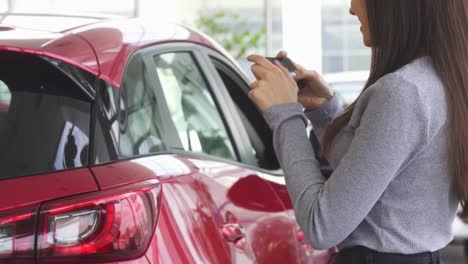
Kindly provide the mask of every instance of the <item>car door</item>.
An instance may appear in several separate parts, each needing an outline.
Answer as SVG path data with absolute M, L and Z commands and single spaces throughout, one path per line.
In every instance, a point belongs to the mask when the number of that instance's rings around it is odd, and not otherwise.
M 273 148 L 271 130 L 264 120 L 262 114 L 247 96 L 249 89 L 246 79 L 234 64 L 214 51 L 206 50 L 206 54 L 209 60 L 212 64 L 217 76 L 222 82 L 229 94 L 226 98 L 230 98 L 234 107 L 233 114 L 237 114 L 239 118 L 244 126 L 250 140 L 245 140 L 238 143 L 247 145 L 246 148 L 252 149 L 255 154 L 255 159 L 252 165 L 268 183 L 280 199 L 285 206 L 291 219 L 295 223 L 296 233 L 296 245 L 298 249 L 298 258 L 296 263 L 328 263 L 330 256 L 336 251 L 334 249 L 318 251 L 311 248 L 310 244 L 304 239 L 304 235 L 300 228 L 296 223 L 292 204 L 288 195 L 283 176 Z M 322 171 L 325 175 L 329 175 L 330 171 L 327 164 L 323 163 Z M 311 138 L 311 144 L 318 143 L 313 136 Z
M 223 243 L 229 247 L 230 263 L 294 263 L 297 259 L 295 226 L 291 221 L 283 204 L 275 193 L 258 171 L 249 168 L 246 164 L 254 162 L 254 152 L 238 142 L 249 139 L 243 128 L 237 126 L 236 116 L 230 113 L 226 102 L 224 86 L 219 86 L 215 77 L 208 74 L 210 70 L 206 68 L 206 59 L 201 51 L 202 47 L 192 44 L 173 43 L 159 47 L 147 55 L 148 65 L 152 65 L 155 77 L 160 86 L 165 98 L 168 111 L 176 129 L 179 140 L 169 147 L 171 151 L 189 162 L 197 170 L 195 176 L 200 185 L 199 196 L 204 198 L 205 213 L 219 228 L 219 233 L 224 239 Z
M 163 96 L 159 95 L 144 59 L 144 52 L 137 52 L 130 59 L 126 66 L 122 87 L 118 89 L 102 81 L 99 89 L 95 130 L 95 156 L 92 170 L 102 190 L 108 190 L 121 186 L 152 180 L 158 180 L 160 188 L 160 197 L 157 209 L 159 213 L 155 231 L 152 240 L 142 263 L 146 263 L 146 257 L 151 264 L 164 263 L 226 263 L 229 259 L 227 247 L 223 243 L 218 227 L 205 212 L 208 210 L 198 182 L 194 176 L 195 170 L 188 161 L 170 153 L 171 142 L 176 139 L 172 121 L 166 123 L 167 109 L 163 108 Z

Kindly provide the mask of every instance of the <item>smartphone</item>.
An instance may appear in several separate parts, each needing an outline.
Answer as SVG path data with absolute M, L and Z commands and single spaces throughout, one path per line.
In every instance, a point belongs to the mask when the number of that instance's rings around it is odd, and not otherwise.
M 265 58 L 271 62 L 271 63 L 275 64 L 275 61 L 277 61 L 281 63 L 285 68 L 287 68 L 290 73 L 291 76 L 296 76 L 296 69 L 293 62 L 288 58 L 279 58 L 271 57 L 267 57 Z
M 267 57 L 265 58 L 274 64 L 275 64 L 275 61 L 279 61 L 285 68 L 287 68 L 290 73 L 291 76 L 294 77 L 297 75 L 296 70 L 297 70 L 292 61 L 288 58 L 279 58 L 271 57 Z M 299 80 L 298 79 L 297 84 L 300 90 L 301 89 L 305 88 L 306 85 L 304 80 Z

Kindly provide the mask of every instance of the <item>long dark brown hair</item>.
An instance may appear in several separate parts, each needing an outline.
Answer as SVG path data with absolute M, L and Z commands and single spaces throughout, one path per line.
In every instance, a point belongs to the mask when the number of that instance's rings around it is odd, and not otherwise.
M 436 69 L 446 89 L 448 109 L 449 125 L 449 171 L 456 185 L 463 210 L 462 217 L 468 217 L 468 1 L 462 0 L 365 0 L 369 23 L 369 28 L 372 41 L 372 58 L 370 74 L 363 91 L 385 75 L 393 72 L 417 58 L 423 55 L 430 56 Z M 328 128 L 322 140 L 323 152 L 325 158 L 330 156 L 333 141 L 337 134 L 349 121 L 357 102 L 354 102 Z

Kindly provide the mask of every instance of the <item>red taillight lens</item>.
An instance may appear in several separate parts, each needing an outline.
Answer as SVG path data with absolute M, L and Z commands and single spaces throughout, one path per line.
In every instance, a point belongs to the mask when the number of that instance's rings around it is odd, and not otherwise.
M 155 180 L 110 191 L 102 191 L 95 194 L 89 194 L 44 204 L 41 210 L 39 219 L 38 256 L 39 263 L 74 263 L 79 256 L 79 263 L 126 260 L 138 258 L 143 255 L 150 242 L 155 230 L 158 212 L 159 185 Z
M 36 206 L 36 208 L 22 209 L 6 213 L 0 213 L 0 263 L 32 263 L 33 261 L 34 244 L 36 223 L 36 213 L 38 209 Z

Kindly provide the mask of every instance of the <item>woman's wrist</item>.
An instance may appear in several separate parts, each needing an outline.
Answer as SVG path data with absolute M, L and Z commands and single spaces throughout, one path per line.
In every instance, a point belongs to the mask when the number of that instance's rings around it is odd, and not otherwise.
M 301 103 L 306 110 L 310 110 L 311 111 L 316 110 L 321 108 L 329 102 L 334 98 L 335 94 L 334 93 L 330 95 L 322 98 L 318 100 L 317 99 L 312 102 L 308 102 L 306 101 Z

